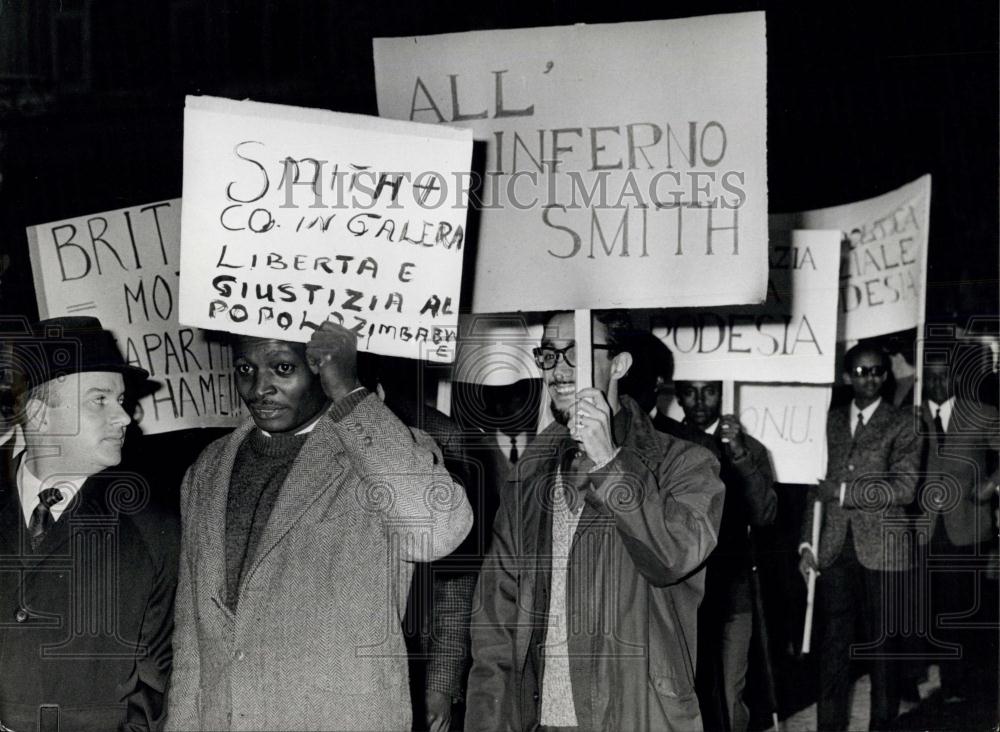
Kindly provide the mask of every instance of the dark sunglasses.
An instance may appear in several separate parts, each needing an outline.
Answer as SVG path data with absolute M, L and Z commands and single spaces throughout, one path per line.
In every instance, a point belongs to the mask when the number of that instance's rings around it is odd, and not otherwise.
M 551 370 L 557 365 L 560 359 L 564 360 L 569 367 L 576 367 L 575 350 L 575 344 L 571 344 L 561 349 L 547 346 L 533 348 L 533 354 L 536 365 L 542 370 Z M 591 349 L 600 350 L 610 350 L 610 346 L 603 344 L 593 344 Z
M 852 376 L 863 377 L 870 375 L 876 377 L 880 377 L 886 374 L 887 368 L 883 365 L 874 365 L 870 366 L 856 366 L 851 371 Z

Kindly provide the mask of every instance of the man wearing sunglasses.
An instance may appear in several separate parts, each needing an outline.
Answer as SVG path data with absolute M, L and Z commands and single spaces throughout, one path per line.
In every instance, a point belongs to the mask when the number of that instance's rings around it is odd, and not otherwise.
M 813 497 L 824 502 L 818 562 L 810 542 L 812 527 L 812 500 L 808 501 L 802 533 L 800 570 L 806 579 L 810 569 L 819 570 L 816 601 L 820 660 L 820 691 L 818 703 L 818 729 L 823 730 L 846 730 L 849 722 L 850 662 L 852 656 L 871 659 L 871 729 L 890 729 L 898 712 L 900 697 L 897 668 L 891 660 L 895 642 L 891 625 L 900 621 L 889 609 L 915 607 L 919 598 L 902 596 L 903 579 L 911 564 L 905 507 L 913 501 L 919 470 L 921 444 L 911 416 L 881 398 L 880 392 L 890 367 L 887 353 L 872 345 L 860 344 L 847 351 L 844 364 L 854 392 L 851 404 L 830 410 L 827 423 L 828 464 L 826 477 L 820 480 Z M 855 640 L 856 621 L 860 619 L 866 637 Z
M 517 464 L 495 519 L 493 540 L 480 574 L 472 624 L 473 668 L 470 672 L 466 729 L 702 729 L 693 683 L 696 662 L 697 608 L 704 591 L 704 561 L 716 544 L 724 490 L 718 476 L 718 463 L 709 450 L 656 431 L 644 409 L 619 391 L 619 382 L 632 366 L 629 339 L 634 332 L 623 313 L 596 313 L 593 325 L 593 389 L 575 383 L 578 360 L 572 313 L 558 313 L 549 319 L 541 346 L 534 351 L 557 420 L 540 433 Z

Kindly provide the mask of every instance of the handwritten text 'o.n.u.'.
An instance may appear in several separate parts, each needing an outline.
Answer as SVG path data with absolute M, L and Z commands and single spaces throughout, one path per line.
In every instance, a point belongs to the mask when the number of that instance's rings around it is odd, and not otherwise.
M 760 440 L 768 443 L 775 441 L 799 445 L 815 441 L 816 437 L 813 426 L 813 406 L 809 405 L 782 404 L 775 407 L 762 406 L 742 409 L 740 413 L 740 420 L 746 430 Z

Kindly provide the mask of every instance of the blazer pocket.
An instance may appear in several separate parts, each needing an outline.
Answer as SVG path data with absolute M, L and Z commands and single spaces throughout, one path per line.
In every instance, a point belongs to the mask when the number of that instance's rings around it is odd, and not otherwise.
M 650 684 L 658 695 L 672 699 L 684 700 L 694 695 L 694 681 L 685 674 L 679 674 L 663 669 L 655 671 L 651 670 L 649 676 Z

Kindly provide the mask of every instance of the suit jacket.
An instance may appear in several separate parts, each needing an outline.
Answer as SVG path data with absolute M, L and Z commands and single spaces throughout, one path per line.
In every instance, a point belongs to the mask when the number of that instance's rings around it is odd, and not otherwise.
M 996 469 L 996 453 L 1000 446 L 1000 418 L 994 407 L 956 398 L 950 420 L 940 447 L 932 413 L 926 401 L 920 409 L 927 437 L 926 457 L 919 502 L 920 507 L 932 522 L 927 536 L 933 536 L 938 520 L 942 521 L 949 541 L 956 546 L 968 546 L 987 540 L 992 534 L 991 498 L 981 501 L 976 497 L 983 483 Z
M 663 412 L 658 411 L 652 419 L 653 426 L 659 431 L 686 441 L 694 443 L 711 451 L 717 459 L 721 457 L 721 446 L 714 436 L 708 434 L 685 423 L 666 416 Z
M 88 479 L 57 522 L 50 528 L 38 550 L 32 553 L 17 488 L 16 474 L 21 458 L 4 454 L 0 475 L 0 722 L 19 732 L 37 730 L 40 704 L 58 704 L 59 727 L 64 730 L 161 729 L 165 711 L 163 698 L 169 676 L 178 537 L 177 519 L 148 509 L 149 488 L 137 475 L 110 469 Z
M 385 402 L 406 426 L 423 430 L 440 447 L 446 468 L 454 481 L 463 487 L 473 513 L 473 529 L 454 552 L 438 562 L 418 564 L 415 568 L 405 619 L 411 653 L 426 660 L 423 676 L 424 689 L 437 691 L 457 699 L 463 696 L 469 658 L 469 622 L 472 606 L 472 598 L 481 554 L 476 537 L 481 529 L 482 517 L 481 495 L 473 481 L 473 467 L 466 453 L 464 436 L 460 427 L 448 416 L 434 408 L 389 394 Z
M 911 530 L 905 507 L 913 501 L 920 468 L 921 443 L 912 414 L 907 410 L 899 410 L 883 399 L 856 441 L 850 433 L 850 404 L 831 409 L 827 419 L 828 480 L 845 483 L 849 507 L 841 507 L 837 501 L 825 501 L 818 560 L 821 568 L 829 566 L 841 551 L 849 527 L 852 532 L 855 551 L 861 564 L 868 569 L 888 571 L 907 569 L 911 562 L 910 540 L 905 534 Z M 816 494 L 814 489 L 803 520 L 802 540 L 810 543 L 813 519 L 812 504 Z
M 401 626 L 415 561 L 430 561 L 451 552 L 468 532 L 473 517 L 462 490 L 451 481 L 435 444 L 423 433 L 407 429 L 374 395 L 368 394 L 348 411 L 336 402 L 309 435 L 284 482 L 254 556 L 248 558 L 234 611 L 225 605 L 225 506 L 236 452 L 254 426 L 250 420 L 205 450 L 183 480 L 181 503 L 183 534 L 174 644 L 175 659 L 167 727 L 176 730 L 224 730 L 409 729 L 411 715 L 406 653 Z
M 628 425 L 621 451 L 603 470 L 593 475 L 570 551 L 566 605 L 568 612 L 570 673 L 580 729 L 667 730 L 702 728 L 693 684 L 696 661 L 697 609 L 703 593 L 704 571 L 700 568 L 716 542 L 723 497 L 717 462 L 709 451 L 655 431 L 649 418 L 630 397 L 622 397 L 622 410 L 614 420 Z M 539 722 L 552 550 L 551 492 L 561 456 L 574 447 L 566 428 L 554 422 L 531 443 L 501 498 L 491 546 L 480 575 L 473 618 L 473 660 L 465 721 L 467 730 L 529 730 Z M 594 497 L 607 491 L 607 502 Z
M 750 579 L 751 548 L 746 526 L 759 527 L 773 524 L 777 513 L 777 497 L 773 488 L 773 473 L 766 447 L 751 436 L 744 434 L 744 441 L 747 454 L 738 462 L 732 461 L 724 450 L 719 432 L 709 434 L 684 422 L 680 422 L 658 412 L 652 421 L 657 430 L 708 448 L 720 461 L 720 476 L 726 488 L 726 493 L 717 546 L 709 557 L 703 610 L 726 616 L 734 612 L 747 612 L 751 610 Z
M 722 613 L 750 612 L 752 605 L 750 590 L 751 544 L 747 527 L 758 528 L 773 524 L 777 514 L 777 496 L 773 487 L 773 474 L 768 453 L 764 445 L 750 435 L 743 435 L 746 454 L 738 461 L 732 459 L 722 446 L 719 431 L 712 436 L 717 442 L 721 458 L 720 476 L 726 488 L 725 503 L 720 527 L 718 544 L 708 561 L 705 605 L 713 604 Z

